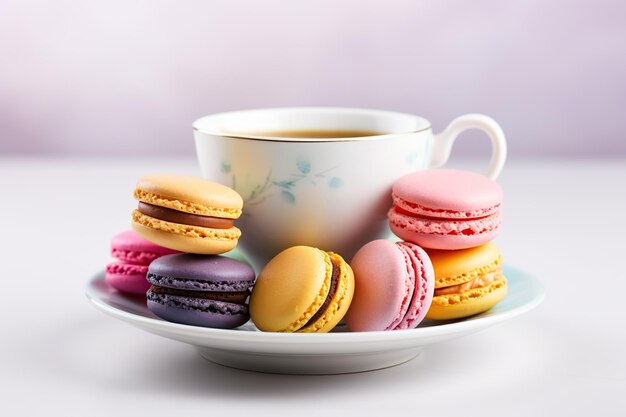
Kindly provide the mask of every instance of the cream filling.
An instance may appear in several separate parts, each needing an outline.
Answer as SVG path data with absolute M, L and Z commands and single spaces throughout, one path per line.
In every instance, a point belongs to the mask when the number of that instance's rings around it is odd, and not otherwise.
M 477 288 L 485 287 L 489 285 L 497 278 L 503 278 L 502 269 L 498 269 L 492 272 L 487 273 L 464 283 L 442 288 L 435 289 L 434 296 L 454 294 L 458 294 L 472 289 Z

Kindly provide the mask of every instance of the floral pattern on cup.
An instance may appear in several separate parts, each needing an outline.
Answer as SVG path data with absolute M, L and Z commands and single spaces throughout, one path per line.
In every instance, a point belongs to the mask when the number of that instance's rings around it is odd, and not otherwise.
M 314 171 L 310 161 L 307 157 L 299 156 L 295 162 L 295 169 L 288 179 L 279 180 L 273 178 L 271 169 L 262 181 L 251 178 L 250 174 L 246 174 L 243 178 L 232 175 L 232 188 L 238 192 L 242 197 L 245 205 L 256 205 L 260 204 L 268 198 L 274 195 L 274 191 L 278 191 L 283 202 L 289 205 L 296 205 L 297 200 L 295 191 L 300 183 L 307 182 L 315 186 L 324 185 L 332 189 L 336 189 L 343 186 L 343 180 L 339 177 L 330 175 L 337 167 L 333 167 L 318 171 Z M 233 165 L 223 160 L 220 168 L 223 173 L 230 173 Z

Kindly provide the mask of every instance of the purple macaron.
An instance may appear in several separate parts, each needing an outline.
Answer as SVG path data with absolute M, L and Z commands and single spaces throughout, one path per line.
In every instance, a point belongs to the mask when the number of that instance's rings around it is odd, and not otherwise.
M 247 300 L 255 278 L 254 270 L 247 264 L 227 257 L 214 255 L 177 254 L 160 257 L 149 265 L 147 280 L 152 284 L 147 294 L 147 307 L 157 316 L 168 321 L 197 326 L 217 328 L 234 328 L 246 323 L 249 319 Z

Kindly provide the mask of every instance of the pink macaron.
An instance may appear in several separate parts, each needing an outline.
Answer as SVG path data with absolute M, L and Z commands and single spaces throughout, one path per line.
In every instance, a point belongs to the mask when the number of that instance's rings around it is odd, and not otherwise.
M 355 276 L 355 293 L 345 319 L 350 331 L 379 331 L 415 328 L 424 318 L 430 306 L 434 290 L 434 274 L 432 264 L 426 252 L 416 245 L 408 242 L 393 242 L 386 240 L 375 240 L 362 247 L 355 255 L 350 264 Z
M 154 260 L 165 255 L 177 253 L 179 252 L 159 246 L 144 239 L 132 231 L 125 231 L 115 236 L 111 242 L 111 256 L 117 259 L 118 261 L 110 263 L 106 266 L 105 275 L 105 281 L 112 287 L 121 292 L 133 294 L 145 294 L 150 287 L 146 277 L 148 270 L 148 265 Z
M 501 219 L 502 189 L 496 182 L 485 176 L 473 172 L 447 169 L 440 169 L 415 172 L 402 177 L 394 183 L 392 195 L 394 205 L 388 213 L 391 231 L 405 241 L 410 241 L 426 248 L 451 250 L 471 248 L 488 242 L 494 239 L 500 231 Z

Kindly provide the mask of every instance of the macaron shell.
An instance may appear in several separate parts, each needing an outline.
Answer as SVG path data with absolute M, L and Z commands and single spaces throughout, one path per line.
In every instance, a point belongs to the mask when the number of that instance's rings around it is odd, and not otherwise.
M 149 265 L 148 272 L 148 280 L 154 285 L 161 287 L 192 291 L 227 292 L 235 292 L 248 291 L 254 282 L 255 274 L 251 266 L 241 261 L 224 256 L 212 255 L 198 255 L 185 253 L 163 256 Z
M 458 294 L 454 294 L 435 296 L 427 313 L 425 318 L 436 320 L 449 320 L 467 317 L 487 311 L 503 299 L 507 292 L 507 283 L 505 278 L 497 278 L 488 286 L 479 288 L 475 288 Z
M 416 289 L 416 262 L 413 261 L 413 257 L 410 249 L 399 245 L 395 244 L 396 249 L 400 251 L 404 258 L 406 271 L 404 275 L 405 279 L 405 286 L 406 292 L 395 318 L 384 330 L 394 330 L 400 326 L 406 318 L 409 313 L 410 308 L 413 307 L 414 297 Z M 382 276 L 377 279 L 383 280 L 388 279 L 387 277 Z
M 450 220 L 428 219 L 411 216 L 398 212 L 394 206 L 388 213 L 390 228 L 394 234 L 402 239 L 419 245 L 425 248 L 452 250 L 464 249 L 480 245 L 494 239 L 500 233 L 501 216 L 499 212 L 491 216 L 479 219 L 463 220 Z
M 435 169 L 419 171 L 405 175 L 394 182 L 393 189 L 393 194 L 398 198 L 411 203 L 417 203 L 422 207 L 426 209 L 431 217 L 450 217 L 444 212 L 476 212 L 469 215 L 473 217 L 485 211 L 492 211 L 501 204 L 503 195 L 501 187 L 493 180 L 480 174 L 468 171 L 448 169 Z
M 105 282 L 112 287 L 121 292 L 126 293 L 140 295 L 144 295 L 150 286 L 146 278 L 148 267 L 143 265 L 138 265 L 128 264 L 121 262 L 107 264 L 105 274 Z
M 364 245 L 354 256 L 351 263 L 355 278 L 355 290 L 352 303 L 346 315 L 346 323 L 351 331 L 381 331 L 386 329 L 395 321 L 408 310 L 408 306 L 411 277 L 407 274 L 407 265 L 404 255 L 393 242 L 385 240 L 375 240 Z
M 414 274 L 415 288 L 407 312 L 399 324 L 393 329 L 411 329 L 416 328 L 426 315 L 432 301 L 434 290 L 434 273 L 432 264 L 428 255 L 423 249 L 416 245 L 408 242 L 396 242 L 398 248 L 406 253 L 412 265 L 411 268 Z
M 182 252 L 201 254 L 217 254 L 224 253 L 235 248 L 241 233 L 239 229 L 235 227 L 227 229 L 213 229 L 167 222 L 144 215 L 137 210 L 133 210 L 132 225 L 133 230 L 146 239 L 158 245 Z
M 432 218 L 455 219 L 468 219 L 484 217 L 494 214 L 500 209 L 500 204 L 490 207 L 466 211 L 456 211 L 430 208 L 417 203 L 415 203 L 404 200 L 395 194 L 392 194 L 393 205 L 417 216 L 420 216 Z
M 333 265 L 337 265 L 340 269 L 338 281 L 339 281 L 337 290 L 323 315 L 314 323 L 301 329 L 302 332 L 311 333 L 311 332 L 324 333 L 331 331 L 341 320 L 345 315 L 348 310 L 353 298 L 355 282 L 353 272 L 350 266 L 344 261 L 342 257 L 332 252 L 327 252 Z
M 480 276 L 500 268 L 503 262 L 501 253 L 493 241 L 479 246 L 467 249 L 455 251 L 439 250 L 428 249 L 427 252 L 432 262 L 435 275 L 435 288 L 441 288 L 461 284 L 475 279 Z
M 240 195 L 232 189 L 221 184 L 195 177 L 175 175 L 149 175 L 139 179 L 134 197 L 141 201 L 151 204 L 189 213 L 226 218 L 239 218 L 243 205 L 243 201 Z
M 143 238 L 131 229 L 118 234 L 111 239 L 111 255 L 115 258 L 128 263 L 143 265 L 147 265 L 158 257 L 170 254 L 177 253 L 177 251 L 157 245 Z
M 297 246 L 286 249 L 274 257 L 261 271 L 251 293 L 249 306 L 251 318 L 257 328 L 263 331 L 286 332 L 298 331 L 315 313 L 324 302 L 330 289 L 330 283 L 332 271 L 332 264 L 328 254 L 318 249 L 305 246 Z
M 247 307 L 243 305 L 190 297 L 168 295 L 160 294 L 156 297 L 149 291 L 148 296 L 147 307 L 152 313 L 165 320 L 172 322 L 196 326 L 216 328 L 234 328 L 240 326 L 248 321 L 249 317 Z

